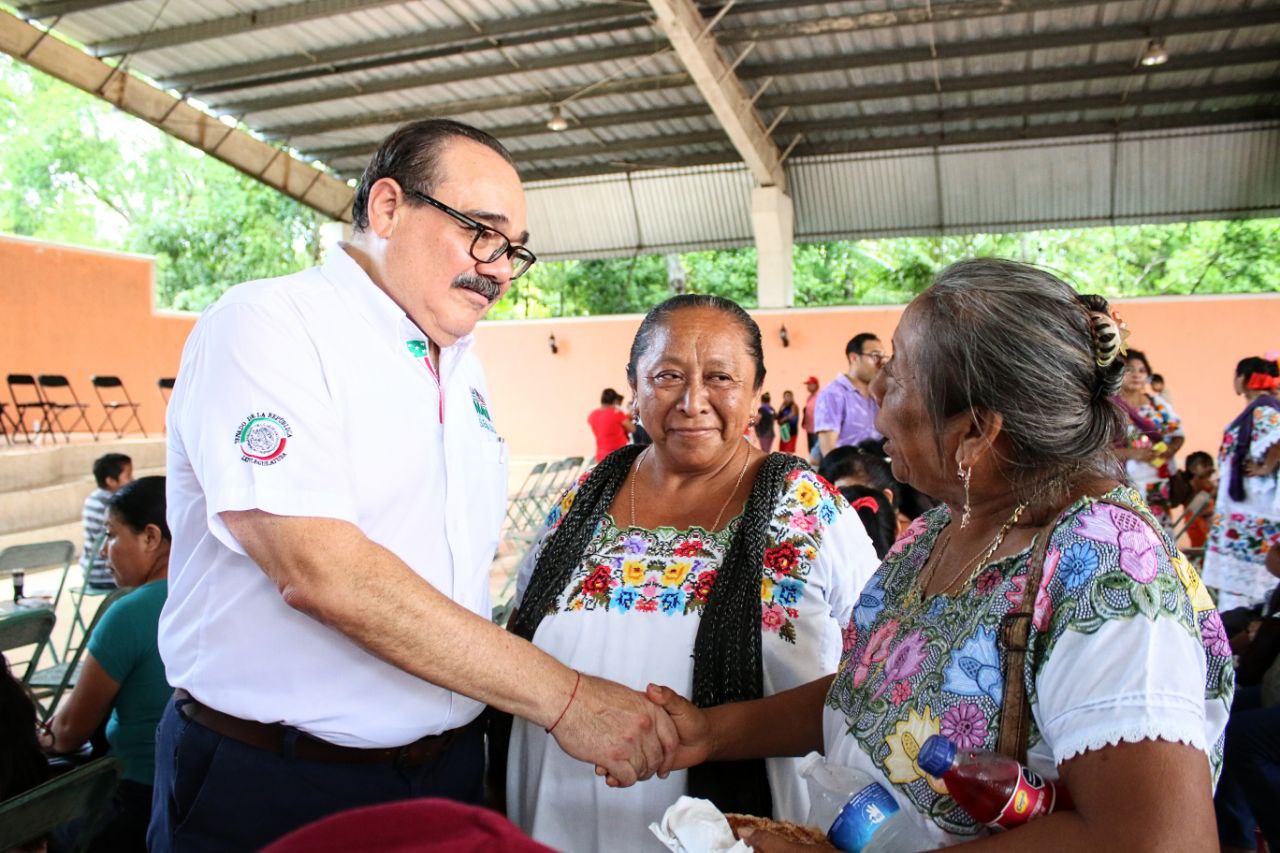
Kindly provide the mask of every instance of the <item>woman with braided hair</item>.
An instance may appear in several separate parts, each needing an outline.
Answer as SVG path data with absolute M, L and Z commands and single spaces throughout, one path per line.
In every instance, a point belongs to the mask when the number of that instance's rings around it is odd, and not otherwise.
M 767 455 L 744 441 L 765 374 L 759 328 L 739 305 L 718 297 L 682 294 L 651 309 L 636 334 L 627 370 L 639 417 L 654 440 L 650 447 L 626 447 L 609 455 L 562 498 L 519 572 L 514 630 L 574 669 L 642 690 L 652 682 L 671 683 L 701 706 L 758 698 L 803 684 L 833 669 L 839 658 L 841 633 L 863 584 L 879 563 L 859 519 L 838 492 L 790 453 Z M 724 810 L 802 819 L 808 803 L 791 759 L 710 764 L 627 790 L 612 790 L 587 767 L 565 754 L 541 728 L 515 720 L 508 754 L 507 803 L 511 818 L 539 841 L 566 851 L 643 850 L 656 844 L 646 827 L 683 793 L 709 797 Z
M 1276 582 L 1264 567 L 1269 551 L 1280 547 L 1280 398 L 1280 368 L 1277 363 L 1258 356 L 1239 361 L 1234 378 L 1235 392 L 1245 398 L 1247 405 L 1226 429 L 1219 454 L 1220 481 L 1215 513 L 1204 563 L 1204 582 L 1217 591 L 1219 608 L 1224 611 L 1239 607 L 1252 607 L 1265 601 Z
M 893 357 L 870 386 L 895 477 L 943 502 L 917 519 L 892 548 L 861 596 L 845 635 L 845 651 L 837 674 L 773 696 L 703 710 L 662 687 L 649 688 L 649 697 L 666 708 L 682 737 L 674 767 L 822 749 L 828 762 L 857 768 L 882 784 L 928 848 L 970 841 L 974 850 L 1215 850 L 1212 796 L 1233 689 L 1230 647 L 1208 593 L 1134 489 L 1121 483 L 1112 444 L 1122 426 L 1114 396 L 1124 370 L 1120 326 L 1100 297 L 1082 297 L 1052 274 L 1010 261 L 979 259 L 954 264 L 906 308 L 893 339 Z M 961 749 L 999 750 L 1066 788 L 1075 804 L 993 836 L 916 763 L 922 743 L 940 733 Z M 784 840 L 758 830 L 748 840 L 757 850 L 791 850 Z

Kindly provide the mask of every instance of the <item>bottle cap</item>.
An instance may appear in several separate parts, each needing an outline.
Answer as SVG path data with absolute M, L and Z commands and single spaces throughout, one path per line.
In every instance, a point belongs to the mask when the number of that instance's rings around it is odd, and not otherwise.
M 957 751 L 956 745 L 942 735 L 933 735 L 928 738 L 921 747 L 916 760 L 918 767 L 930 775 L 940 778 L 949 770 L 954 763 Z

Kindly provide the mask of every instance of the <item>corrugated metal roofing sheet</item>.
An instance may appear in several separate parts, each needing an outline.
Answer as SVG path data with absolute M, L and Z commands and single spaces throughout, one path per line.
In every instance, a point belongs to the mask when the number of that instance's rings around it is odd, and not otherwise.
M 1275 141 L 1280 112 L 1280 0 L 1011 0 L 1014 11 L 998 15 L 975 0 L 739 0 L 712 31 L 729 61 L 747 54 L 736 70 L 766 124 L 782 117 L 774 135 L 779 149 L 798 140 L 787 167 L 799 239 L 1179 216 L 1239 215 L 1280 206 Z M 114 0 L 57 18 L 56 32 L 92 46 L 131 36 L 135 47 L 154 35 L 195 26 L 188 41 L 132 51 L 128 66 L 155 80 L 194 80 L 191 98 L 228 110 L 250 127 L 305 153 L 332 152 L 327 161 L 343 178 L 359 174 L 372 147 L 397 123 L 419 115 L 448 115 L 502 134 L 527 177 L 540 254 L 556 258 L 750 243 L 750 177 L 643 3 L 571 0 Z M 1162 37 L 1171 57 L 1169 65 L 1147 70 L 1135 65 L 1152 34 Z M 933 19 L 882 27 L 855 17 L 872 11 L 918 15 L 926 9 Z M 561 103 L 572 124 L 563 134 L 542 129 L 552 103 Z M 322 11 L 282 25 L 268 25 L 273 14 L 323 7 Z M 821 34 L 799 29 L 816 21 L 827 25 Z M 252 25 L 226 32 L 252 14 Z

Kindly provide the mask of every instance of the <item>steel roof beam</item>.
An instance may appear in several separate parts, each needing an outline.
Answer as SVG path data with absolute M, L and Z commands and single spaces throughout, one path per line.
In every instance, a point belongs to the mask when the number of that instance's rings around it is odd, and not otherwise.
M 424 44 L 424 33 L 381 40 L 379 50 L 366 53 L 361 52 L 362 45 L 343 47 L 311 54 L 300 54 L 185 73 L 160 81 L 164 86 L 181 90 L 198 97 L 207 93 L 226 92 L 320 78 L 483 51 L 516 47 L 548 41 L 610 32 L 619 29 L 616 21 L 605 20 L 507 35 L 476 35 L 466 40 L 451 41 L 440 45 Z
M 340 129 L 397 124 L 429 117 L 451 117 L 468 113 L 559 102 L 571 97 L 579 91 L 580 87 L 562 87 L 532 94 L 526 92 L 509 95 L 491 96 L 417 108 L 404 108 L 336 118 L 260 127 L 258 132 L 277 138 L 311 135 Z M 608 95 L 661 90 L 689 85 L 689 76 L 683 72 L 649 77 L 617 79 L 600 84 L 591 90 L 593 95 Z
M 748 79 L 791 74 L 820 73 L 836 70 L 850 70 L 907 63 L 993 55 L 1126 41 L 1140 41 L 1152 38 L 1266 26 L 1280 22 L 1280 5 L 1229 15 L 1206 15 L 1146 23 L 1136 23 L 1020 35 L 970 41 L 855 53 L 784 62 L 747 64 L 738 70 L 741 77 Z
M 71 14 L 119 4 L 130 0 L 44 0 L 44 2 L 30 3 L 17 8 L 18 14 L 27 19 L 38 19 L 64 16 Z
M 673 119 L 708 116 L 712 113 L 705 102 L 698 103 L 577 118 L 566 114 L 571 130 L 617 127 L 621 124 L 644 124 Z M 485 127 L 486 131 L 503 142 L 518 138 L 553 133 L 548 129 L 545 121 L 535 121 Z M 346 145 L 327 147 L 309 148 L 307 154 L 323 161 L 345 157 L 369 155 L 377 146 L 377 140 Z
M 352 189 L 336 178 L 237 127 L 230 126 L 119 68 L 114 68 L 75 47 L 7 13 L 0 13 L 0 50 L 89 93 L 191 145 L 288 196 L 295 199 L 332 218 L 349 221 Z
M 1265 26 L 1280 23 L 1280 5 L 1232 15 L 1208 15 L 1143 24 L 1130 24 L 982 40 L 966 44 L 940 44 L 935 48 L 940 59 L 1020 53 L 1031 50 L 1085 45 Z M 393 124 L 429 115 L 450 116 L 483 109 L 547 105 L 568 97 L 573 92 L 563 89 L 552 93 L 551 98 L 539 91 L 504 97 L 490 107 L 486 99 L 429 105 L 420 111 L 400 110 L 264 127 L 262 132 L 279 136 L 299 136 L 351 128 Z M 750 79 L 873 67 L 932 60 L 933 56 L 928 46 L 823 56 L 812 60 L 740 66 L 735 73 L 740 77 Z M 628 78 L 622 88 L 602 87 L 591 94 L 622 94 L 633 91 L 652 91 L 690 84 L 687 75 Z M 760 105 L 776 105 L 781 96 L 771 95 L 763 98 Z M 1176 54 L 1169 64 L 1177 62 Z
M 1276 61 L 1276 50 L 1271 45 L 1235 51 L 1194 54 L 1175 54 L 1165 65 L 1136 67 L 1130 62 L 1041 68 L 1014 74 L 1004 73 L 940 79 L 943 94 L 1126 77 L 1132 75 L 1138 78 L 1196 69 L 1226 67 Z M 789 106 L 812 106 L 936 94 L 935 83 L 931 79 L 873 86 L 770 95 L 761 98 L 757 103 L 762 110 Z M 571 129 L 610 128 L 626 125 L 647 124 L 672 119 L 706 116 L 711 111 L 704 103 L 574 118 Z M 376 148 L 376 140 L 348 145 L 306 149 L 310 155 L 327 163 L 350 157 L 366 157 Z M 488 127 L 486 131 L 505 142 L 523 137 L 549 134 L 544 121 Z
M 429 73 L 421 73 L 362 83 L 347 83 L 320 89 L 254 98 L 203 98 L 216 111 L 239 115 L 285 108 L 305 104 L 312 104 L 368 95 L 533 71 L 610 61 L 650 55 L 662 48 L 650 42 L 639 42 L 628 45 L 619 45 L 560 56 L 554 55 L 527 58 L 517 67 L 506 61 L 502 61 Z
M 238 64 L 180 72 L 162 81 L 162 86 L 201 93 L 289 82 L 311 76 L 332 75 L 423 60 L 466 50 L 518 45 L 535 41 L 649 26 L 650 19 L 614 5 L 584 7 L 571 13 L 559 12 L 484 23 L 484 35 L 465 27 L 355 43 L 312 53 L 298 53 Z M 818 4 L 826 0 L 770 0 L 766 2 L 735 5 L 730 14 L 744 14 Z M 119 2 L 123 0 L 45 0 L 49 4 Z M 957 7 L 973 4 L 953 4 L 937 7 L 945 18 Z M 702 7 L 703 15 L 713 15 L 720 6 Z M 1024 6 L 1036 5 L 1022 0 Z M 745 28 L 729 32 L 746 32 Z
M 1157 116 L 1138 116 L 1121 119 L 1103 119 L 1088 121 L 926 134 L 913 133 L 899 136 L 815 144 L 800 144 L 791 157 L 831 155 L 891 150 L 906 150 L 956 145 L 1008 142 L 1154 130 L 1213 126 L 1280 119 L 1280 107 L 1262 106 L 1205 113 L 1197 112 Z M 544 168 L 522 164 L 520 173 L 525 181 L 545 181 L 704 165 L 735 164 L 739 162 L 733 149 L 727 147 L 721 151 L 680 156 L 678 160 L 619 161 Z
M 786 136 L 854 130 L 873 130 L 877 128 L 951 123 L 981 119 L 1017 117 L 1062 112 L 1132 107 L 1186 102 L 1191 103 L 1217 98 L 1275 93 L 1280 85 L 1280 76 L 1265 79 L 1205 86 L 1088 96 L 1050 100 L 1036 100 L 976 106 L 945 110 L 903 111 L 862 116 L 782 123 L 779 132 Z M 518 163 L 532 163 L 637 150 L 647 150 L 705 144 L 715 141 L 715 135 L 704 132 L 680 136 L 664 135 L 620 142 L 589 143 L 512 153 Z

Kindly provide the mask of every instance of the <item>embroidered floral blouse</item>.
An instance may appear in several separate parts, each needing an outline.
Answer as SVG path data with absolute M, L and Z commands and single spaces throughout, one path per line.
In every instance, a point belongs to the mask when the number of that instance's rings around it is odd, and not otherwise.
M 1057 778 L 1057 765 L 1081 753 L 1120 742 L 1157 738 L 1189 744 L 1207 753 L 1216 780 L 1234 681 L 1227 638 L 1211 600 L 1191 566 L 1149 522 L 1154 521 L 1134 490 L 1120 487 L 1107 496 L 1125 507 L 1082 499 L 1069 509 L 1052 533 L 1040 592 L 1036 595 L 1025 677 L 1033 717 L 1028 764 L 1047 778 Z M 845 635 L 845 654 L 826 702 L 824 733 L 828 760 L 855 766 L 885 781 L 897 800 L 936 844 L 952 843 L 985 832 L 915 762 L 921 743 L 939 732 L 965 748 L 996 748 L 1003 695 L 1002 653 L 996 641 L 1001 620 L 1023 593 L 1032 548 L 993 563 L 958 595 L 928 597 L 914 609 L 903 609 L 908 593 L 951 515 L 944 505 L 919 518 L 894 546 L 861 596 Z
M 665 684 L 687 696 L 692 687 L 694 641 L 702 613 L 712 600 L 722 560 L 741 519 L 735 519 L 722 531 L 623 528 L 607 515 L 595 532 L 581 562 L 539 626 L 533 642 L 571 667 L 642 690 L 650 682 Z M 836 491 L 810 470 L 794 471 L 775 505 L 769 526 L 761 585 L 764 687 L 766 695 L 803 684 L 834 671 L 840 656 L 841 632 L 862 587 L 879 563 L 858 517 Z M 568 850 L 643 850 L 656 844 L 646 828 L 687 789 L 683 771 L 624 790 L 606 789 L 588 766 L 567 756 L 540 728 L 516 720 L 509 754 L 508 805 L 511 818 L 536 838 L 556 848 Z M 777 814 L 802 821 L 808 804 L 793 759 L 770 759 L 767 766 Z M 551 511 L 546 527 L 518 573 L 517 599 L 522 599 L 545 538 L 574 506 L 575 487 Z

